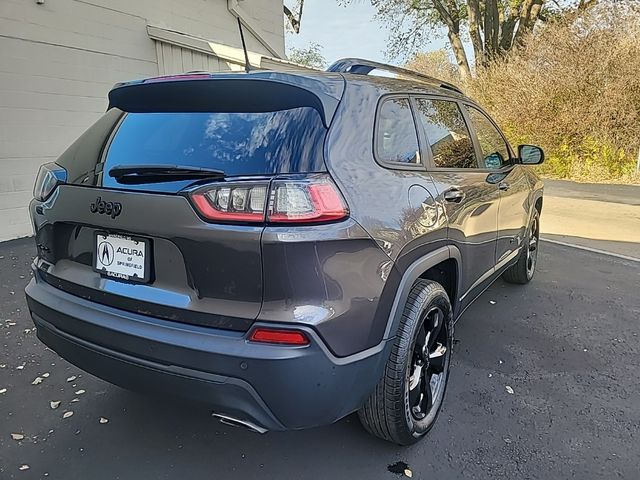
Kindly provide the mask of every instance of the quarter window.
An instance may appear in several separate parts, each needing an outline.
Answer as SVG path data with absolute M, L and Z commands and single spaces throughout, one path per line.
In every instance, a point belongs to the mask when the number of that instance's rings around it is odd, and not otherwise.
M 441 168 L 478 168 L 478 164 L 470 134 L 461 111 L 457 103 L 443 100 L 417 99 L 417 105 L 420 119 L 424 127 L 426 136 L 431 149 L 435 166 Z
M 420 160 L 418 153 L 418 143 L 416 130 L 408 98 L 392 98 L 385 101 L 381 106 L 378 117 L 376 140 L 377 155 L 380 161 L 387 162 L 418 165 Z
M 501 134 L 489 119 L 481 112 L 474 107 L 466 106 L 470 118 L 477 135 L 482 154 L 482 168 L 493 169 L 499 169 L 510 163 L 510 157 L 509 150 Z

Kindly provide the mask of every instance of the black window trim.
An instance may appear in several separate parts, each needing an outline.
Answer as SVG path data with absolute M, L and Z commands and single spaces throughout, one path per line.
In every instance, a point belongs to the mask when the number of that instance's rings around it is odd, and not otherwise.
M 514 160 L 513 156 L 513 152 L 510 145 L 499 128 L 495 124 L 485 111 L 472 102 L 467 100 L 462 100 L 444 95 L 430 94 L 410 94 L 412 107 L 416 113 L 415 118 L 417 128 L 419 132 L 419 142 L 422 138 L 421 155 L 428 171 L 439 172 L 466 172 L 489 173 L 505 173 L 510 171 L 517 164 Z M 482 152 L 475 129 L 464 106 L 468 105 L 477 109 L 487 117 L 496 128 L 507 145 L 510 156 L 511 164 L 505 166 L 500 169 L 440 167 L 436 166 L 433 157 L 431 149 L 427 137 L 424 125 L 417 115 L 418 108 L 415 104 L 419 99 L 448 101 L 456 103 L 463 117 L 466 126 L 470 134 L 477 160 L 482 159 Z
M 374 159 L 378 165 L 386 169 L 399 170 L 418 171 L 423 172 L 427 171 L 427 166 L 425 162 L 420 136 L 418 121 L 412 100 L 411 99 L 412 94 L 408 93 L 395 93 L 383 95 L 379 99 L 375 110 L 374 129 L 372 139 L 373 143 L 372 147 Z M 400 162 L 392 162 L 384 160 L 380 157 L 378 150 L 378 128 L 381 108 L 384 103 L 393 98 L 400 98 L 408 101 L 413 120 L 414 128 L 416 136 L 418 147 L 417 153 L 419 157 L 420 162 L 415 164 L 411 164 Z

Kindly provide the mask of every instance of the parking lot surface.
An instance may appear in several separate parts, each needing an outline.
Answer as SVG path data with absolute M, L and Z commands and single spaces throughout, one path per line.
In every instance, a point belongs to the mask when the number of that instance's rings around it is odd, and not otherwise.
M 0 452 L 0 479 L 102 479 L 388 479 L 399 478 L 407 468 L 414 479 L 533 478 L 555 479 L 640 478 L 640 335 L 640 264 L 543 242 L 537 275 L 530 285 L 523 287 L 497 282 L 479 298 L 456 325 L 456 342 L 449 387 L 441 415 L 430 436 L 418 444 L 404 449 L 367 436 L 354 414 L 331 426 L 300 432 L 258 434 L 219 424 L 205 406 L 189 404 L 166 397 L 141 396 L 110 385 L 67 363 L 39 342 L 25 306 L 23 288 L 30 279 L 33 239 L 24 239 L 0 244 L 0 393 Z

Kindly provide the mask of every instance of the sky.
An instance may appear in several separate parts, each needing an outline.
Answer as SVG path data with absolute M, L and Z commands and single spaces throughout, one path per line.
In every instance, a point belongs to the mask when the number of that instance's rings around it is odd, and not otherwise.
M 338 6 L 337 0 L 305 0 L 300 32 L 299 34 L 291 33 L 286 34 L 286 43 L 287 51 L 292 47 L 301 48 L 306 47 L 313 42 L 320 44 L 322 48 L 322 53 L 329 65 L 339 58 L 350 57 L 355 57 L 395 64 L 402 63 L 401 59 L 389 59 L 385 57 L 386 44 L 389 32 L 387 27 L 375 19 L 375 10 L 367 0 L 358 1 L 347 7 Z M 437 39 L 429 45 L 425 46 L 424 50 L 432 50 L 444 47 L 445 43 L 443 39 Z

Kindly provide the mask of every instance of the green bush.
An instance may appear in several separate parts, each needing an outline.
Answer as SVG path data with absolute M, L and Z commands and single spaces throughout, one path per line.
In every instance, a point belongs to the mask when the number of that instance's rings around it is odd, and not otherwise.
M 618 147 L 607 141 L 599 141 L 590 137 L 586 137 L 581 144 L 576 147 L 572 147 L 568 143 L 564 143 L 554 150 L 547 152 L 545 163 L 538 168 L 539 173 L 545 176 L 556 178 L 565 178 L 580 181 L 596 181 L 632 183 L 639 180 L 636 170 L 636 155 L 628 155 L 623 148 Z

